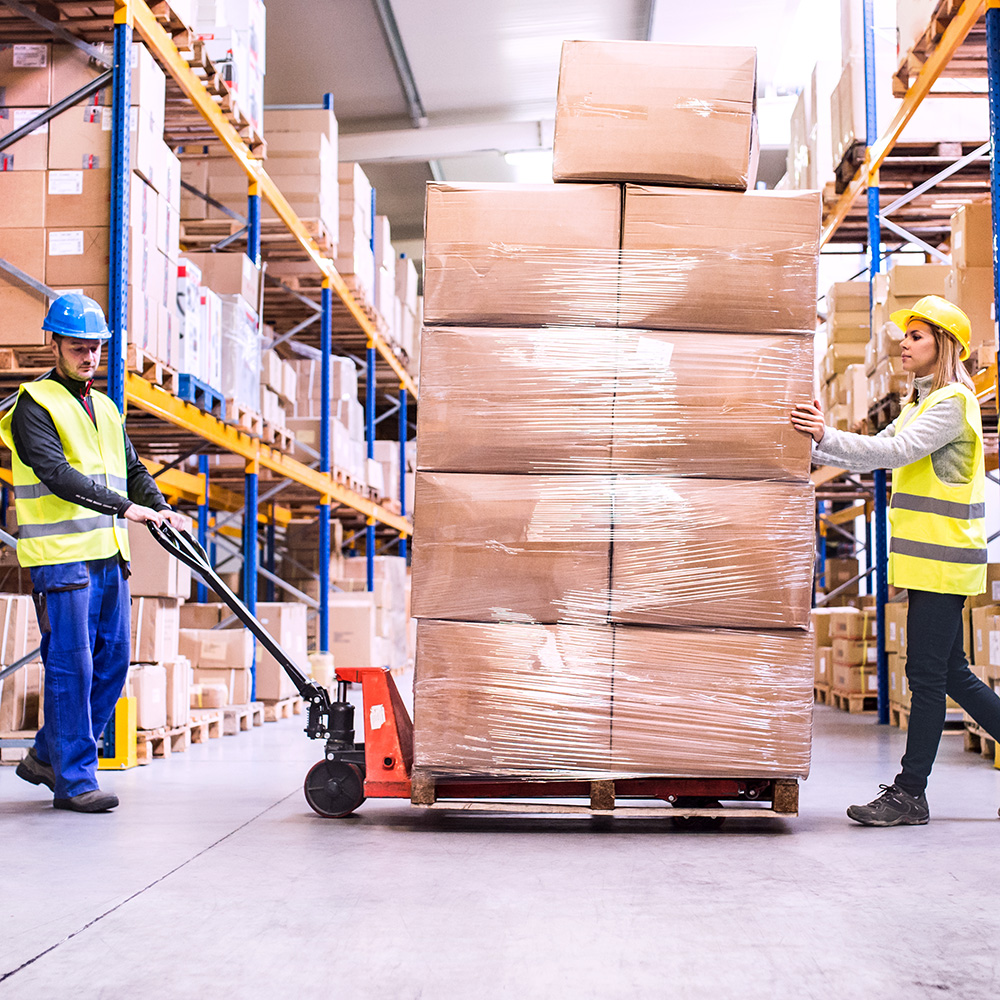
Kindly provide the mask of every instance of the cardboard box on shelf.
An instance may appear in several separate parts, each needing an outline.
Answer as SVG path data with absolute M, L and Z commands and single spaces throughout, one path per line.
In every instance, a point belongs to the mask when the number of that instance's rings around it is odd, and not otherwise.
M 108 169 L 111 164 L 112 108 L 89 105 L 83 108 L 75 107 L 52 119 L 49 124 L 48 166 L 50 170 Z
M 864 640 L 835 637 L 832 642 L 832 656 L 834 664 L 849 665 L 875 665 L 877 661 L 877 645 L 873 639 Z
M 821 373 L 824 380 L 828 381 L 836 375 L 845 373 L 849 365 L 863 364 L 865 359 L 865 344 L 848 343 L 846 344 L 833 344 L 828 347 L 824 355 Z
M 971 608 L 971 644 L 974 663 L 979 664 L 987 664 L 992 662 L 990 658 L 990 633 L 1000 630 L 1000 605 L 990 604 Z
M 137 663 L 130 666 L 126 686 L 126 695 L 136 699 L 136 724 L 138 729 L 143 730 L 161 729 L 167 725 L 167 671 L 162 663 Z
M 885 605 L 885 625 L 886 629 L 885 642 L 885 647 L 887 651 L 896 653 L 905 652 L 906 648 L 906 637 L 908 602 L 890 602 Z
M 424 276 L 424 322 L 429 325 L 542 325 L 575 324 L 613 326 L 617 319 L 620 190 L 616 185 L 431 184 L 427 188 Z
M 857 558 L 828 558 L 825 562 L 825 591 L 830 592 L 845 584 L 859 574 L 859 564 Z M 853 594 L 858 594 L 858 583 L 856 580 L 844 593 Z
M 832 639 L 841 638 L 856 640 L 870 640 L 875 637 L 876 619 L 874 612 L 848 607 L 831 609 L 829 620 L 829 633 Z
M 846 403 L 848 418 L 848 429 L 853 429 L 866 420 L 868 413 L 868 379 L 864 364 L 849 365 L 844 374 L 846 386 Z
M 205 681 L 198 683 L 191 682 L 189 694 L 190 710 L 222 708 L 229 704 L 229 690 L 226 682 L 212 681 Z
M 179 604 L 177 599 L 168 598 L 138 597 L 132 600 L 131 613 L 131 662 L 160 662 L 178 658 Z
M 373 595 L 365 593 L 330 593 L 330 650 L 338 667 L 349 669 L 385 665 L 380 664 L 376 642 L 376 610 Z
M 229 295 L 240 295 L 254 310 L 258 301 L 260 275 L 259 271 L 245 253 L 186 253 L 185 257 L 200 269 L 202 277 L 202 284 L 220 296 Z
M 813 631 L 815 646 L 825 647 L 830 646 L 832 641 L 830 630 L 830 617 L 835 609 L 831 608 L 815 608 L 809 613 Z
M 969 316 L 972 333 L 970 344 L 972 350 L 982 347 L 991 348 L 996 353 L 997 345 L 996 338 L 993 270 L 991 266 L 977 267 L 953 268 L 949 271 L 945 284 L 944 297 L 958 306 Z
M 622 326 L 741 332 L 814 331 L 816 323 L 816 287 L 820 221 L 820 198 L 818 192 L 733 192 L 688 190 L 630 184 L 626 186 L 622 233 L 618 323 Z M 600 266 L 600 257 L 590 269 L 589 281 L 594 285 L 614 284 L 614 271 Z
M 190 717 L 190 696 L 192 669 L 189 661 L 182 656 L 162 663 L 166 674 L 166 726 L 171 727 L 186 725 Z
M 47 172 L 45 203 L 45 223 L 48 228 L 102 227 L 108 225 L 111 184 L 109 169 L 73 169 L 69 170 L 51 170 Z
M 192 671 L 193 685 L 201 688 L 204 693 L 206 687 L 222 686 L 226 690 L 227 705 L 246 705 L 250 703 L 252 687 L 252 675 L 249 667 L 205 667 L 193 666 Z
M 191 591 L 191 569 L 169 555 L 152 537 L 144 525 L 129 523 L 128 531 L 131 556 L 131 573 L 129 581 L 131 595 L 142 597 L 187 598 Z
M 553 176 L 555 180 L 639 181 L 648 183 L 746 189 L 755 185 L 758 152 L 755 107 L 756 54 L 754 48 L 678 45 L 612 41 L 564 41 L 561 55 L 553 148 Z
M 27 595 L 0 594 L 0 662 L 6 667 L 24 656 L 40 644 L 41 636 L 32 600 Z
M 179 649 L 181 654 L 187 658 L 195 669 L 227 669 L 231 668 L 248 669 L 253 661 L 255 637 L 243 627 L 231 629 L 179 629 Z
M 3 210 L 0 214 L 0 229 L 29 229 L 45 226 L 45 220 L 47 175 L 45 171 L 0 170 L 0 202 L 3 206 Z
M 38 108 L 46 107 L 52 103 L 51 82 L 52 47 L 50 43 L 0 43 L 0 106 L 32 106 Z
M 954 268 L 993 267 L 992 243 L 993 239 L 991 203 L 987 201 L 960 206 L 951 217 L 951 242 L 952 264 Z
M 834 651 L 833 674 L 833 687 L 835 691 L 845 694 L 853 694 L 876 695 L 878 690 L 878 677 L 873 665 L 860 665 L 838 661 L 836 657 L 836 645 Z
M 7 344 L 42 345 L 48 342 L 48 335 L 40 329 L 48 307 L 48 301 L 43 295 L 25 286 L 5 272 L 0 272 L 0 313 L 3 317 L 2 341 Z M 0 257 L 39 280 L 45 281 L 45 230 L 41 228 L 21 229 L 0 229 Z
M 945 291 L 945 283 L 951 268 L 946 264 L 920 264 L 910 265 L 898 263 L 888 270 L 888 294 L 898 299 L 910 298 L 915 299 L 931 294 L 943 295 Z
M 29 663 L 11 675 L 0 681 L 0 734 L 37 730 L 41 724 L 41 719 L 43 696 L 43 667 L 40 660 Z
M 44 171 L 48 165 L 49 125 L 46 123 L 13 144 L 0 151 L 0 171 Z M 35 107 L 0 107 L 0 139 L 30 122 L 43 109 Z
M 107 281 L 110 256 L 110 230 L 106 226 L 71 229 L 46 229 L 45 283 L 51 286 L 61 285 L 72 286 L 98 284 Z
M 274 603 L 262 602 L 257 604 L 256 611 L 257 618 L 275 639 L 299 670 L 308 676 L 309 670 L 307 641 L 308 637 L 307 621 L 308 617 L 308 606 L 303 603 L 281 602 Z M 282 666 L 262 645 L 258 645 L 256 659 L 256 696 L 258 700 L 280 700 L 294 696 L 297 692 L 295 685 Z
M 835 344 L 866 344 L 870 338 L 870 315 L 867 310 L 863 313 L 835 313 L 828 318 L 826 326 L 828 343 Z
M 911 703 L 911 695 L 906 674 L 906 654 L 894 652 L 888 654 L 889 692 L 889 699 L 890 703 L 900 708 L 909 708 Z
M 832 648 L 828 646 L 822 646 L 818 645 L 815 647 L 814 662 L 814 679 L 817 684 L 832 685 L 833 679 L 833 671 Z

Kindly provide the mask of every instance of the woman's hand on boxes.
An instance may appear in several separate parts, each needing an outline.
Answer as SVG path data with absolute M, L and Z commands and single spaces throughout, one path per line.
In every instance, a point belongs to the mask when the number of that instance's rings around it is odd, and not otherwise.
M 790 419 L 791 425 L 799 432 L 811 436 L 817 444 L 821 443 L 826 431 L 823 413 L 819 401 L 815 399 L 814 403 L 798 403 L 791 412 Z

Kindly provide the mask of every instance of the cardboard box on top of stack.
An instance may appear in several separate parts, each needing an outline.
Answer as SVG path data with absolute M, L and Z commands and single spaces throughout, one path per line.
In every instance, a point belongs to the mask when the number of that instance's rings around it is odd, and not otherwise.
M 971 355 L 969 365 L 972 369 L 983 368 L 995 362 L 997 353 L 994 294 L 991 205 L 989 201 L 961 206 L 951 218 L 952 264 L 945 283 L 945 296 L 969 315 L 972 328 Z
M 555 178 L 589 182 L 551 187 L 429 185 L 426 223 L 425 286 L 413 595 L 417 629 L 415 765 L 433 773 L 616 775 L 749 773 L 791 776 L 807 773 L 812 667 L 808 617 L 812 554 L 799 561 L 796 523 L 811 503 L 808 444 L 784 433 L 789 404 L 810 394 L 819 203 L 817 194 L 744 193 L 754 173 L 754 52 L 632 43 L 565 43 L 556 128 Z M 738 492 L 749 522 L 767 521 L 785 545 L 783 586 L 745 631 L 726 631 L 765 584 L 747 582 L 749 550 L 673 545 L 672 503 L 700 505 L 702 524 L 714 523 L 728 507 L 730 542 L 746 528 L 730 501 Z M 728 603 L 687 589 L 707 575 L 723 574 Z M 467 373 L 487 365 L 501 385 L 474 398 Z M 731 395 L 736 410 L 720 423 L 718 401 Z M 776 579 L 783 571 L 765 559 L 758 568 Z M 648 106 L 640 121 L 628 111 L 641 100 Z M 749 716 L 767 718 L 755 737 Z M 665 591 L 659 563 L 673 571 Z M 621 552 L 609 559 L 611 531 Z

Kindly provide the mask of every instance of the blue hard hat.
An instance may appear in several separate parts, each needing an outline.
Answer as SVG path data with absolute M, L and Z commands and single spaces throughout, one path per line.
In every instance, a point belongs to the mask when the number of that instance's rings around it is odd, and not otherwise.
M 111 337 L 103 310 L 95 300 L 76 292 L 70 292 L 60 296 L 51 304 L 42 325 L 42 329 L 57 335 L 81 339 L 106 341 Z

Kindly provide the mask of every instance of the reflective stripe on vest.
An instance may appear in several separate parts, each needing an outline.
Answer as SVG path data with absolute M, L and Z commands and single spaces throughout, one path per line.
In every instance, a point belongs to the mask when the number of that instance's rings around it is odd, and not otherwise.
M 970 482 L 958 484 L 942 482 L 935 473 L 931 455 L 893 471 L 893 490 L 889 514 L 892 535 L 889 548 L 889 580 L 894 586 L 940 593 L 975 595 L 982 593 L 986 582 L 987 547 L 985 525 L 985 477 L 981 420 L 978 401 L 968 388 L 957 382 L 930 393 L 919 405 L 906 404 L 896 423 L 897 434 L 933 406 L 947 399 L 961 397 L 965 407 L 965 419 L 974 436 L 973 474 Z
M 17 454 L 11 430 L 13 407 L 0 421 L 0 437 L 11 450 L 15 500 L 19 531 L 17 553 L 20 564 L 27 567 L 108 558 L 117 554 L 129 560 L 126 522 L 109 514 L 99 514 L 89 507 L 60 498 L 51 492 Z M 125 497 L 127 493 L 127 468 L 121 415 L 113 402 L 103 393 L 91 392 L 91 399 L 96 425 L 68 389 L 52 378 L 23 384 L 19 392 L 26 392 L 51 415 L 69 465 L 85 476 Z

